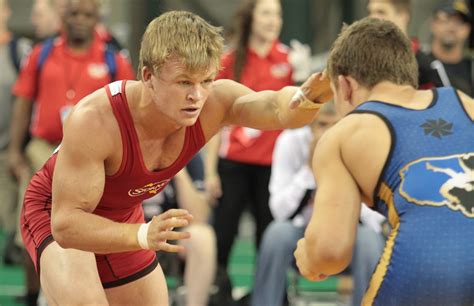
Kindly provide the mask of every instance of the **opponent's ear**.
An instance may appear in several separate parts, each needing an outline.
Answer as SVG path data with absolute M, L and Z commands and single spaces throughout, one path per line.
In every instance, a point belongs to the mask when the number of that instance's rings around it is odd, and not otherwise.
M 340 88 L 341 94 L 341 98 L 345 101 L 349 103 L 351 103 L 353 89 L 352 86 L 353 85 L 348 77 L 341 75 L 339 75 L 338 78 L 338 84 Z

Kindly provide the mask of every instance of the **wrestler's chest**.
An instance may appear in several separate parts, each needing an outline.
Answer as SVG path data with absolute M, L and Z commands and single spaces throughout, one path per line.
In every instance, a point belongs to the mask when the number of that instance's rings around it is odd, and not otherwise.
M 158 142 L 154 141 L 144 141 L 140 142 L 140 147 L 144 164 L 147 169 L 151 171 L 154 171 L 166 168 L 172 165 L 176 161 L 180 154 L 182 150 L 183 146 L 183 139 L 171 139 L 167 141 Z

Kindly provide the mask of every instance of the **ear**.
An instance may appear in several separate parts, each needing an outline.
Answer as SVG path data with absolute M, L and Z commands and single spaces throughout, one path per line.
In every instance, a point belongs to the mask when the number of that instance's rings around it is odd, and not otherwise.
M 153 73 L 151 69 L 149 67 L 145 66 L 143 66 L 141 70 L 141 78 L 145 86 L 151 89 L 153 89 L 153 85 L 152 80 Z
M 472 28 L 470 24 L 466 22 L 465 24 L 464 22 L 462 29 L 463 33 L 463 37 L 466 37 L 468 39 Z
M 353 90 L 351 82 L 349 78 L 345 76 L 341 75 L 339 75 L 338 78 L 338 84 L 340 88 L 341 93 L 341 97 L 342 99 L 350 104 L 351 104 L 352 94 Z

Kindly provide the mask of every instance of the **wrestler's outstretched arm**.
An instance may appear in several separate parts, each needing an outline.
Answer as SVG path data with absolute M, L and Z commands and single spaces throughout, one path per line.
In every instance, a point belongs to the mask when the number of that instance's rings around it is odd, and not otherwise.
M 206 136 L 212 136 L 221 126 L 232 124 L 259 129 L 276 129 L 300 127 L 311 122 L 320 106 L 332 98 L 329 80 L 320 73 L 315 73 L 300 87 L 285 87 L 277 91 L 267 91 L 254 92 L 245 86 L 230 80 L 219 80 L 214 82 L 211 95 L 203 112 L 206 120 L 201 120 L 204 126 L 210 126 L 214 133 Z
M 105 123 L 105 116 L 95 109 L 88 107 L 81 107 L 75 109 L 65 124 L 63 141 L 59 151 L 54 171 L 52 191 L 52 208 L 51 223 L 53 237 L 62 248 L 73 248 L 96 253 L 110 253 L 137 250 L 142 248 L 138 242 L 137 235 L 140 224 L 127 224 L 115 222 L 92 213 L 98 204 L 103 194 L 105 181 L 105 161 L 112 155 L 113 147 L 110 125 Z M 187 226 L 192 217 L 186 210 L 174 209 L 153 218 L 148 228 L 146 240 L 149 249 L 176 252 L 183 251 L 183 246 L 168 244 L 166 240 L 176 240 L 188 238 L 189 232 L 177 232 L 169 229 Z

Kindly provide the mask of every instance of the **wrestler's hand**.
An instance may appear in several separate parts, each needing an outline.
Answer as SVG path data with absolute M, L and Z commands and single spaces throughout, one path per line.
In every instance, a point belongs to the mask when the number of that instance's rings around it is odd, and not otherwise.
M 314 271 L 314 267 L 312 267 L 311 263 L 308 257 L 307 251 L 306 242 L 305 238 L 303 238 L 298 241 L 296 251 L 295 249 L 294 255 L 296 259 L 296 263 L 299 270 L 301 274 L 306 278 L 311 281 L 321 281 L 326 279 L 328 277 L 325 275 Z
M 333 98 L 333 94 L 330 85 L 330 81 L 325 71 L 313 74 L 302 84 L 290 102 L 290 108 L 294 109 L 298 107 L 305 108 L 319 108 L 320 105 L 331 100 Z
M 184 247 L 180 245 L 171 244 L 166 241 L 171 240 L 181 240 L 190 238 L 190 233 L 183 231 L 175 231 L 173 229 L 188 226 L 193 217 L 187 210 L 181 209 L 171 209 L 157 216 L 154 216 L 149 226 L 147 238 L 149 249 L 157 251 L 173 252 L 174 253 L 184 251 Z

